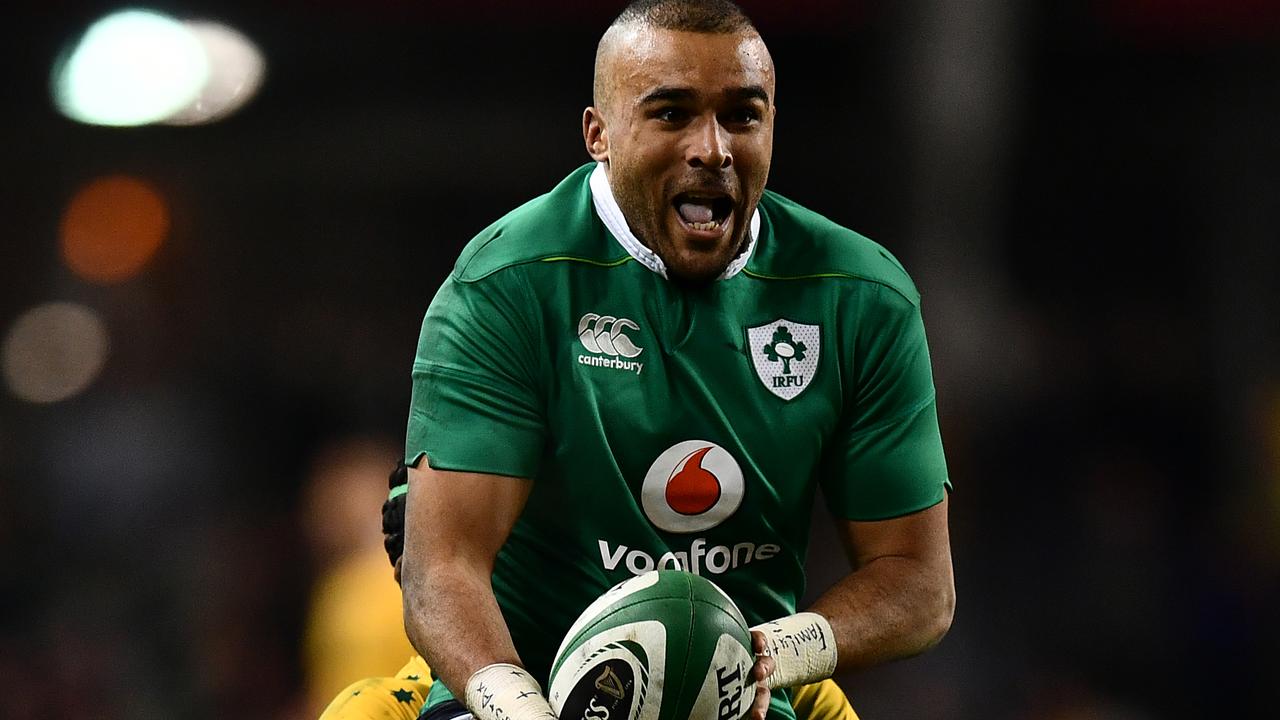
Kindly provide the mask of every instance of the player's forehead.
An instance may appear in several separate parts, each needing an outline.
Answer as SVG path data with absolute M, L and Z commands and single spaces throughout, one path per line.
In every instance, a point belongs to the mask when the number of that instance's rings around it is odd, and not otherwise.
M 774 93 L 774 73 L 772 60 L 762 39 L 755 32 L 719 33 L 704 33 L 669 30 L 644 26 L 625 28 L 614 40 L 608 70 L 615 92 L 620 93 L 625 101 L 638 102 L 660 88 L 686 88 L 698 93 L 719 94 L 754 87 L 764 88 L 771 101 Z

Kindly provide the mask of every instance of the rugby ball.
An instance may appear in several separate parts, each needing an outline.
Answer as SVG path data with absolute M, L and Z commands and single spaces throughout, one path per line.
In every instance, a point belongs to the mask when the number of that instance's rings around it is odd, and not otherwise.
M 748 625 L 732 600 L 710 580 L 683 571 L 663 570 L 649 572 L 615 585 L 586 608 L 567 633 L 552 664 L 548 698 L 560 720 L 741 720 L 749 710 L 756 691 L 749 675 L 754 661 Z

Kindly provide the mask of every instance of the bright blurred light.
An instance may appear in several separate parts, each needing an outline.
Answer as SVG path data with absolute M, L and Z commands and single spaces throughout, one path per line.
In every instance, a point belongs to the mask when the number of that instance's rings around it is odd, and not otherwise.
M 14 396 L 35 403 L 52 403 L 70 398 L 84 391 L 98 375 L 105 361 L 109 344 L 107 331 L 97 313 L 81 305 L 64 302 L 55 302 L 38 306 L 28 311 L 16 321 L 5 338 L 0 355 L 5 380 Z
M 96 179 L 80 189 L 67 206 L 62 216 L 60 231 L 62 257 L 67 266 L 79 276 L 89 281 L 106 284 L 121 282 L 137 274 L 163 242 L 169 231 L 169 213 L 165 202 L 158 192 L 145 182 L 128 176 L 117 175 Z
M 55 68 L 53 81 L 55 101 L 60 111 L 73 119 L 90 124 L 117 126 L 142 125 L 167 118 L 191 104 L 209 77 L 209 63 L 202 43 L 182 22 L 157 13 L 140 10 L 125 10 L 106 16 L 92 25 L 64 63 Z
M 200 42 L 206 55 L 209 69 L 208 78 L 196 97 L 185 107 L 163 120 L 166 124 L 191 125 L 215 122 L 233 113 L 241 107 L 255 94 L 261 83 L 265 67 L 263 55 L 254 43 L 238 31 L 221 23 L 206 21 L 187 21 L 186 27 Z

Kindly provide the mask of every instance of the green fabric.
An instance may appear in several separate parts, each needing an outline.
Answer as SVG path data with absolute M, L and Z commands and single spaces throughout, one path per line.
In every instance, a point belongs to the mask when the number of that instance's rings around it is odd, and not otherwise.
M 575 616 L 607 587 L 653 566 L 694 565 L 735 599 L 751 624 L 791 614 L 804 588 L 803 568 L 813 495 L 820 482 L 834 514 L 859 521 L 892 518 L 930 507 L 942 499 L 948 484 L 917 290 L 898 262 L 881 246 L 770 192 L 761 200 L 761 236 L 744 272 L 699 290 L 678 287 L 634 261 L 608 232 L 592 208 L 589 165 L 479 234 L 462 255 L 425 315 L 415 366 L 405 460 L 413 465 L 425 454 L 434 468 L 532 478 L 534 485 L 526 507 L 495 564 L 494 590 L 523 662 L 545 687 L 552 655 Z M 650 520 L 642 506 L 642 485 L 657 457 L 680 442 L 709 441 L 731 455 L 744 478 L 741 505 L 718 525 L 691 532 L 665 531 Z M 578 332 L 597 338 L 595 316 L 624 319 L 604 322 L 604 341 L 633 342 L 639 354 L 593 352 Z M 792 717 L 786 702 L 774 705 L 774 718 Z M 752 350 L 751 327 L 756 330 L 765 348 Z M 774 392 L 798 391 L 786 400 Z
M 441 703 L 456 699 L 453 694 L 445 685 L 436 678 L 429 690 L 421 711 L 419 717 L 425 717 L 430 709 L 434 708 Z

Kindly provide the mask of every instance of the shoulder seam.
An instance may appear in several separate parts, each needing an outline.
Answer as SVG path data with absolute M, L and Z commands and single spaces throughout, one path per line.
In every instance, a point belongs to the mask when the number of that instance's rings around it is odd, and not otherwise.
M 601 267 L 617 267 L 636 259 L 629 255 L 626 255 L 616 260 L 610 261 L 602 261 L 579 257 L 571 256 L 551 256 L 537 259 L 538 262 L 576 262 Z
M 533 350 L 540 368 L 538 373 L 529 379 L 533 386 L 542 392 L 544 399 L 547 393 L 547 389 L 543 381 L 545 377 L 549 377 L 547 364 L 549 355 L 545 350 L 547 346 L 546 327 L 544 322 L 537 322 L 535 327 L 537 347 Z M 526 273 L 519 273 L 515 278 L 530 307 L 540 307 L 540 303 L 530 283 Z M 546 418 L 544 414 L 543 419 L 545 423 Z
M 476 256 L 486 247 L 503 234 L 504 228 L 499 227 L 493 234 L 471 252 L 465 263 L 459 267 L 455 267 L 453 274 L 460 282 L 467 282 L 463 277 L 466 271 L 474 261 Z
M 465 268 L 455 271 L 455 279 L 459 282 L 469 284 L 483 280 L 499 272 L 516 267 L 538 263 L 573 262 L 604 268 L 610 268 L 619 267 L 635 259 L 628 255 L 615 261 L 601 261 L 578 257 L 568 256 L 553 256 L 537 257 L 513 261 L 489 270 L 483 274 L 475 277 L 463 277 Z

